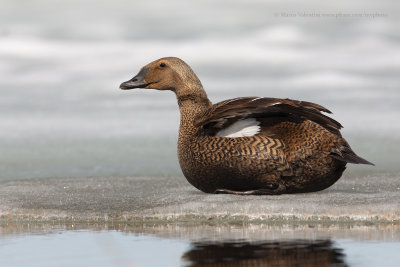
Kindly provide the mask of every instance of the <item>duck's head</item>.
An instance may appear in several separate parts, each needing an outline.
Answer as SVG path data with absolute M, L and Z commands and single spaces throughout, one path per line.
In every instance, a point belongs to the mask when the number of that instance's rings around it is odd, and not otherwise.
M 154 61 L 141 68 L 138 74 L 130 80 L 122 83 L 120 86 L 121 89 L 125 90 L 137 88 L 142 88 L 162 90 L 171 90 L 176 92 L 178 88 L 185 84 L 193 82 L 201 84 L 197 77 L 189 66 L 182 60 L 178 58 L 174 57 L 166 57 Z

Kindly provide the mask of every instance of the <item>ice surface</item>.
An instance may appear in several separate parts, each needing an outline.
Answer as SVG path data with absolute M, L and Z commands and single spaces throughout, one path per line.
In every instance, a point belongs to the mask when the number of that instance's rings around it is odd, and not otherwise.
M 299 222 L 330 223 L 339 222 L 398 223 L 400 219 L 400 175 L 343 177 L 333 186 L 327 190 L 315 193 L 273 196 L 239 196 L 206 194 L 196 190 L 181 177 L 138 177 L 114 178 L 34 179 L 30 180 L 2 182 L 0 186 L 0 214 L 4 220 L 21 221 L 48 221 L 53 219 L 64 221 L 101 221 L 140 222 L 148 220 L 160 223 L 177 222 L 204 223 L 260 223 L 264 222 L 293 223 Z

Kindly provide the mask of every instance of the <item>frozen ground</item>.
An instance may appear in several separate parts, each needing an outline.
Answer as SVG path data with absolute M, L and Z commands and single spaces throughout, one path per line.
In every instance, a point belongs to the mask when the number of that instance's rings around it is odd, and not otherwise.
M 174 222 L 232 224 L 243 223 L 301 223 L 316 222 L 320 223 L 343 222 L 362 222 L 370 224 L 389 223 L 399 224 L 400 218 L 400 175 L 389 175 L 367 176 L 361 175 L 353 177 L 344 176 L 333 187 L 321 192 L 304 194 L 273 196 L 242 196 L 206 194 L 198 191 L 186 182 L 183 177 L 138 177 L 116 178 L 32 179 L 28 180 L 1 182 L 0 187 L 0 211 L 2 222 L 46 222 L 54 220 L 61 222 L 141 222 L 145 221 L 163 224 Z

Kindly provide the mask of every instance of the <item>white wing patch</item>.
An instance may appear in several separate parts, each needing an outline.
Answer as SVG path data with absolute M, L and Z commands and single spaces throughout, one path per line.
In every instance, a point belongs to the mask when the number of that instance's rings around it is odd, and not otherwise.
M 249 119 L 239 120 L 237 121 L 228 127 L 221 130 L 217 132 L 216 136 L 233 138 L 238 137 L 253 136 L 259 133 L 260 131 L 260 127 L 259 124 L 261 123 L 254 118 L 247 118 Z

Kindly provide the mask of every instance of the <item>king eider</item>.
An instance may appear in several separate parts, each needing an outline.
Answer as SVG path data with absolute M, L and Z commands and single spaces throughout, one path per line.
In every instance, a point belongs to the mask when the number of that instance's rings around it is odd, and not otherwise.
M 332 113 L 321 105 L 310 102 L 286 99 L 259 97 L 239 97 L 212 104 L 208 98 L 199 79 L 190 67 L 179 58 L 167 57 L 154 61 L 143 67 L 135 77 L 121 84 L 120 89 L 142 88 L 173 91 L 176 95 L 180 111 L 180 123 L 178 143 L 178 156 L 181 169 L 190 184 L 204 192 L 211 193 L 226 193 L 244 195 L 274 195 L 288 193 L 312 192 L 322 190 L 332 185 L 341 177 L 347 163 L 364 164 L 373 164 L 355 154 L 340 132 L 341 123 L 321 113 Z

